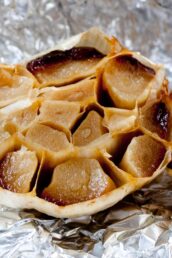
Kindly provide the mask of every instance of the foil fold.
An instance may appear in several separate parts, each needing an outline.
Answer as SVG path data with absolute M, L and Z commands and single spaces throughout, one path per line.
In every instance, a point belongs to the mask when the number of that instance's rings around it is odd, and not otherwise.
M 57 219 L 51 218 L 35 211 L 24 211 L 11 209 L 0 206 L 0 257 L 15 258 L 47 257 L 54 258 L 108 258 L 120 258 L 124 256 L 128 258 L 172 258 L 172 177 L 165 172 L 152 183 L 124 199 L 124 200 L 110 209 L 91 216 L 87 216 L 73 219 Z M 73 0 L 37 0 L 2 0 L 0 7 L 0 46 L 1 54 L 0 63 L 16 63 L 51 47 L 70 36 L 86 30 L 93 26 L 98 26 L 107 34 L 116 36 L 120 41 L 130 49 L 139 51 L 155 62 L 165 64 L 170 84 L 172 84 L 172 14 L 172 0 L 115 0 L 100 1 L 92 0 L 83 0 L 79 1 Z

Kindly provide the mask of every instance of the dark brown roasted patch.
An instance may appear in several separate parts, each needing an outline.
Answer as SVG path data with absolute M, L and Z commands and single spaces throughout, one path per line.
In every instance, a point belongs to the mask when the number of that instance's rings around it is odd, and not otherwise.
M 98 58 L 103 58 L 104 56 L 103 54 L 98 51 L 94 48 L 86 47 L 75 47 L 73 48 L 65 51 L 57 50 L 51 52 L 35 59 L 31 61 L 27 64 L 27 69 L 33 74 L 39 71 L 43 70 L 47 67 L 51 65 L 61 63 L 70 60 L 82 60 Z

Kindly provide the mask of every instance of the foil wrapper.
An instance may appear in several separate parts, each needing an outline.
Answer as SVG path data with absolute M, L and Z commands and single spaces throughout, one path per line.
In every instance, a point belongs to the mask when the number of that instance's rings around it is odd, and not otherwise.
M 24 211 L 11 209 L 0 206 L 0 257 L 33 258 L 45 257 L 50 258 L 106 258 L 120 258 L 124 256 L 128 258 L 172 258 L 172 177 L 165 173 L 157 178 L 154 182 L 129 196 L 113 207 L 96 215 L 71 219 L 57 219 L 51 218 L 35 211 Z M 98 0 L 79 0 L 65 0 L 61 1 L 55 0 L 0 0 L 0 63 L 16 63 L 52 46 L 62 40 L 74 34 L 84 31 L 93 26 L 97 26 L 103 29 L 107 34 L 116 36 L 125 45 L 129 48 L 140 52 L 155 62 L 164 64 L 166 68 L 170 85 L 172 85 L 172 12 L 172 0 Z

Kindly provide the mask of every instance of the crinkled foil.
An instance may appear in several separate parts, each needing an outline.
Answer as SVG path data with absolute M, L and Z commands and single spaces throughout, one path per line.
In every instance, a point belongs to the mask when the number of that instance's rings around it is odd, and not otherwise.
M 93 258 L 97 257 L 108 258 L 119 258 L 123 257 L 130 258 L 172 258 L 172 178 L 166 172 L 151 184 L 129 196 L 124 200 L 110 209 L 91 216 L 74 219 L 56 219 L 48 217 L 35 211 L 23 211 L 0 207 L 0 257 L 15 258 L 74 258 Z M 120 39 L 122 43 L 131 49 L 139 51 L 151 59 L 166 66 L 170 83 L 172 82 L 172 0 L 98 0 L 79 0 L 65 0 L 61 1 L 55 0 L 0 0 L 0 62 L 15 63 L 40 51 L 52 47 L 55 43 L 72 35 L 83 31 L 93 26 L 98 26 L 110 35 L 114 35 Z

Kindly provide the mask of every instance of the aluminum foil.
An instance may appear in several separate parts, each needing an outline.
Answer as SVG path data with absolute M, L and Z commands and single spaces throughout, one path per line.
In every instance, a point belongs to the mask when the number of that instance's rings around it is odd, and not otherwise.
M 56 219 L 48 217 L 35 211 L 24 211 L 11 209 L 0 206 L 0 257 L 27 258 L 35 257 L 58 258 L 93 258 L 97 257 L 108 258 L 120 258 L 124 256 L 128 258 L 172 258 L 172 178 L 165 172 L 151 184 L 129 196 L 112 208 L 95 215 L 73 219 Z M 98 0 L 79 0 L 65 0 L 61 1 L 55 0 L 0 0 L 0 62 L 7 63 L 16 63 L 54 45 L 61 40 L 94 26 L 102 28 L 108 35 L 114 35 L 119 38 L 121 42 L 131 49 L 139 51 L 155 62 L 163 63 L 166 67 L 170 84 L 172 83 L 172 0 Z

